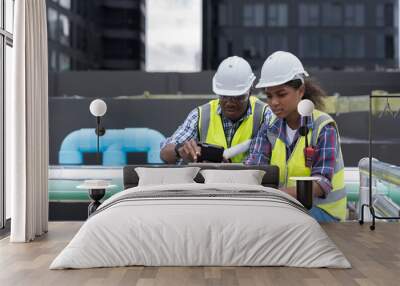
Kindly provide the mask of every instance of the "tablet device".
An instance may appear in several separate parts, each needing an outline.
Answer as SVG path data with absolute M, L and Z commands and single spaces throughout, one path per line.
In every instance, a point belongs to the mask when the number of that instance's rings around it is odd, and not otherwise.
M 218 163 L 222 162 L 224 149 L 223 147 L 216 145 L 209 144 L 205 143 L 197 143 L 199 144 L 197 145 L 201 147 L 201 154 L 197 161 L 198 162 L 213 162 Z

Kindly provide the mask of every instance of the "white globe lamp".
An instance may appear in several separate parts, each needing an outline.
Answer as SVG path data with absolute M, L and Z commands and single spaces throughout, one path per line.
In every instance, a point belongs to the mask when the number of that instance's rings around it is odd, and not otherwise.
M 312 116 L 315 107 L 313 102 L 311 100 L 307 99 L 302 99 L 298 104 L 297 109 L 299 114 L 304 117 L 303 126 L 301 126 L 299 131 L 300 135 L 305 136 L 305 146 L 307 149 L 308 145 L 308 140 L 307 136 L 308 132 L 307 121 L 308 117 Z
M 94 99 L 90 104 L 89 109 L 91 114 L 96 117 L 96 127 L 95 132 L 97 136 L 97 149 L 96 160 L 98 165 L 99 163 L 99 156 L 100 152 L 99 147 L 99 137 L 104 135 L 105 133 L 105 128 L 101 126 L 101 117 L 104 116 L 107 110 L 107 106 L 105 102 L 103 100 L 99 99 Z
M 303 116 L 311 116 L 313 112 L 315 107 L 313 102 L 311 100 L 307 99 L 304 99 L 300 101 L 297 107 L 298 113 Z
M 90 103 L 90 107 L 89 108 L 92 115 L 96 117 L 101 117 L 105 114 L 107 110 L 107 106 L 106 104 L 103 100 L 99 99 L 95 99 Z

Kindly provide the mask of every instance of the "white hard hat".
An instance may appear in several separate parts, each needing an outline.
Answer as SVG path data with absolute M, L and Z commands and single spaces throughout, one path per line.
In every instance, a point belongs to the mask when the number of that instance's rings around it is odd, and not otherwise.
M 218 95 L 229 96 L 239 96 L 245 94 L 251 87 L 255 79 L 255 75 L 254 75 L 250 66 L 248 62 L 242 58 L 237 56 L 227 58 L 221 62 L 216 73 L 213 78 L 213 92 Z
M 298 79 L 303 79 L 304 76 L 309 76 L 299 59 L 294 55 L 288 52 L 281 51 L 277 51 L 272 54 L 267 58 L 262 67 L 260 80 L 256 86 L 256 88 L 263 88 L 280 85 L 297 78 Z

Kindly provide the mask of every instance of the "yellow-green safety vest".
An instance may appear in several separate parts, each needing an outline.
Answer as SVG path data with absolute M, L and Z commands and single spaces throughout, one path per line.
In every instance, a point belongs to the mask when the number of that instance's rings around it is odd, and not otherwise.
M 248 117 L 243 120 L 232 138 L 230 146 L 228 146 L 223 127 L 222 119 L 220 115 L 217 111 L 219 104 L 219 99 L 213 100 L 199 107 L 199 119 L 198 123 L 199 141 L 220 146 L 226 149 L 230 147 L 234 146 L 254 137 L 257 133 L 260 126 L 264 118 L 264 111 L 267 105 L 254 96 L 250 96 L 249 100 L 250 102 L 252 113 Z M 242 153 L 230 159 L 235 163 L 243 162 L 247 155 L 247 151 L 246 153 Z
M 305 166 L 304 147 L 305 149 L 305 136 L 300 136 L 289 159 L 286 162 L 286 148 L 285 143 L 276 135 L 269 132 L 267 136 L 271 144 L 272 148 L 271 160 L 270 164 L 279 166 L 280 173 L 280 185 L 284 187 L 291 187 L 295 186 L 295 182 L 289 179 L 290 177 L 303 176 L 311 176 L 311 169 Z M 334 174 L 332 180 L 332 191 L 328 194 L 326 198 L 313 198 L 313 205 L 319 207 L 340 220 L 344 220 L 346 216 L 346 211 L 347 197 L 344 180 L 344 164 L 340 144 L 337 144 L 336 149 L 337 156 L 334 168 Z M 327 114 L 315 109 L 312 115 L 313 124 L 313 128 L 308 131 L 308 142 L 311 142 L 311 146 L 316 146 L 321 129 L 328 124 L 333 124 L 337 131 L 339 143 L 340 139 L 337 126 L 334 120 Z M 269 122 L 271 127 L 277 117 L 273 115 Z

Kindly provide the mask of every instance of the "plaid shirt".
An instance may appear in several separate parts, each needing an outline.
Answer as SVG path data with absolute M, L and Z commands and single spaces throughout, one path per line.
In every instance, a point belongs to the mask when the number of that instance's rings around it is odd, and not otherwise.
M 338 136 L 336 128 L 332 125 L 328 124 L 321 129 L 315 148 L 315 155 L 312 166 L 311 175 L 320 177 L 322 179 L 318 182 L 326 196 L 332 189 L 332 185 L 331 181 L 334 173 L 334 168 L 338 150 Z M 245 162 L 247 164 L 270 164 L 272 146 L 267 137 L 267 133 L 270 132 L 277 135 L 286 145 L 286 149 L 287 161 L 293 151 L 299 137 L 298 129 L 290 146 L 287 141 L 286 130 L 286 121 L 278 118 L 271 127 L 269 123 L 272 113 L 271 109 L 267 108 L 264 123 L 260 128 L 257 136 L 253 138 L 250 146 L 249 155 Z M 313 120 L 308 120 L 307 127 L 311 129 L 313 126 Z M 302 123 L 305 118 L 301 118 Z
M 161 144 L 161 149 L 165 147 L 168 144 L 172 144 L 183 143 L 192 139 L 199 141 L 198 134 L 198 122 L 199 116 L 198 107 L 190 112 L 183 124 L 179 126 L 172 136 L 168 138 L 163 142 Z M 230 146 L 233 137 L 236 131 L 239 127 L 243 120 L 251 115 L 252 113 L 251 105 L 249 103 L 246 113 L 238 121 L 234 122 L 223 116 L 222 111 L 219 105 L 217 109 L 217 114 L 221 116 L 223 124 L 223 127 L 228 146 Z

